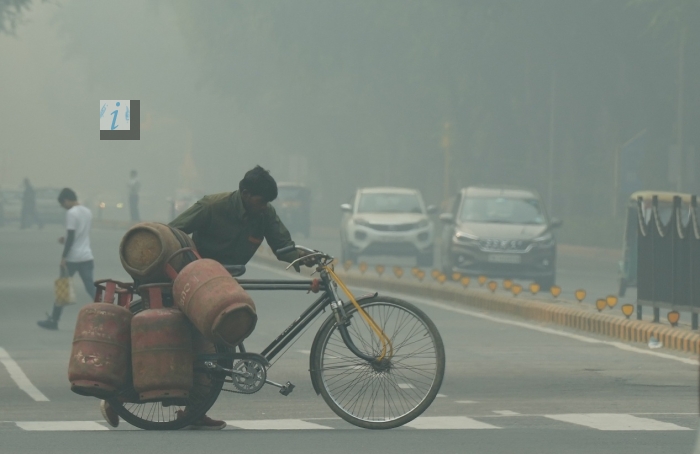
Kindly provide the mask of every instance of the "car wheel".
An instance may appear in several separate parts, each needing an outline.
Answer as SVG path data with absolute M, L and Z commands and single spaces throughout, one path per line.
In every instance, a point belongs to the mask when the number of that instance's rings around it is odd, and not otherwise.
M 447 275 L 451 275 L 453 271 L 453 266 L 449 257 L 449 252 L 447 257 L 442 257 L 441 260 L 441 267 L 443 274 Z
M 620 278 L 619 282 L 619 286 L 618 295 L 621 298 L 625 296 L 627 287 L 627 280 L 624 278 Z
M 348 261 L 348 260 L 353 262 L 353 263 L 357 261 L 358 256 L 348 251 L 348 248 L 344 242 L 342 242 L 341 245 L 341 261 L 344 262 Z
M 431 251 L 427 253 L 419 254 L 417 257 L 417 266 L 420 267 L 432 267 L 434 262 L 434 255 L 433 250 L 429 250 Z
M 554 270 L 550 275 L 537 279 L 536 281 L 540 286 L 542 290 L 547 291 L 552 287 L 556 285 L 556 273 Z

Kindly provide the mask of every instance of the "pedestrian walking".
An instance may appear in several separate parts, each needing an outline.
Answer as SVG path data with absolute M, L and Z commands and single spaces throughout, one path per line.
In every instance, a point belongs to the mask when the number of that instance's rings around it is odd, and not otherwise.
M 64 245 L 60 266 L 62 276 L 67 275 L 71 277 L 77 272 L 82 280 L 86 291 L 92 300 L 96 294 L 93 280 L 94 260 L 90 245 L 89 232 L 91 227 L 92 213 L 88 208 L 80 204 L 74 191 L 69 188 L 63 188 L 58 197 L 58 202 L 66 211 L 66 236 L 59 238 L 59 243 Z M 47 315 L 47 319 L 37 322 L 40 327 L 51 330 L 56 330 L 64 306 L 54 304 L 52 313 Z
M 129 196 L 129 203 L 131 219 L 132 221 L 136 222 L 140 221 L 140 217 L 138 203 L 139 205 L 139 199 L 140 183 L 137 177 L 137 171 L 133 169 L 130 173 L 130 179 L 128 184 Z
M 35 191 L 28 178 L 24 178 L 24 190 L 22 200 L 20 226 L 21 230 L 30 227 L 35 223 L 41 228 L 43 227 L 43 223 L 39 217 L 36 208 L 36 196 Z

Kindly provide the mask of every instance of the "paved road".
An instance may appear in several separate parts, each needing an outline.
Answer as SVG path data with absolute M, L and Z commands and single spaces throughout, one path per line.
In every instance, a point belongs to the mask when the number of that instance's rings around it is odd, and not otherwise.
M 358 429 L 337 418 L 313 391 L 308 376 L 308 352 L 317 323 L 274 365 L 269 377 L 278 382 L 290 380 L 298 386 L 289 397 L 280 396 L 275 389 L 265 388 L 254 396 L 223 395 L 209 415 L 230 421 L 226 431 L 211 433 L 184 431 L 173 433 L 145 433 L 123 423 L 119 430 L 109 430 L 100 420 L 97 401 L 70 393 L 65 370 L 78 306 L 68 308 L 57 332 L 42 331 L 34 324 L 50 306 L 60 247 L 55 241 L 62 231 L 50 226 L 41 231 L 3 230 L 0 239 L 0 386 L 0 453 L 50 452 L 55 453 L 122 452 L 126 449 L 173 453 L 215 450 L 265 452 L 320 452 L 345 453 L 371 449 L 376 452 L 516 453 L 690 453 L 695 442 L 697 422 L 697 365 L 686 355 L 661 356 L 641 345 L 628 352 L 603 339 L 540 326 L 496 315 L 470 311 L 444 302 L 411 298 L 435 321 L 444 339 L 448 360 L 445 381 L 436 402 L 411 427 L 379 432 Z M 260 350 L 311 301 L 304 293 L 259 292 L 254 295 L 259 315 L 258 329 L 246 343 L 249 350 Z M 96 277 L 126 278 L 117 258 L 119 231 L 94 230 L 93 241 L 97 261 Z M 246 277 L 279 277 L 280 269 L 252 263 Z M 598 272 L 594 266 L 585 269 L 594 281 Z M 325 247 L 322 241 L 299 241 Z

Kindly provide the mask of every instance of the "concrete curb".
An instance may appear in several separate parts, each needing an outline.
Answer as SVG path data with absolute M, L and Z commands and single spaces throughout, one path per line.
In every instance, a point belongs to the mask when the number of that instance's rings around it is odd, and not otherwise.
M 426 282 L 402 281 L 391 276 L 379 277 L 360 275 L 339 270 L 335 272 L 349 285 L 452 301 L 474 308 L 494 312 L 498 312 L 540 322 L 554 324 L 626 341 L 647 343 L 652 335 L 662 343 L 664 348 L 700 355 L 700 334 L 686 329 L 661 325 L 645 321 L 634 320 L 576 309 L 542 301 L 521 299 L 511 296 L 487 293 L 434 282 Z M 259 253 L 254 257 L 269 264 L 279 264 L 275 257 L 268 253 Z

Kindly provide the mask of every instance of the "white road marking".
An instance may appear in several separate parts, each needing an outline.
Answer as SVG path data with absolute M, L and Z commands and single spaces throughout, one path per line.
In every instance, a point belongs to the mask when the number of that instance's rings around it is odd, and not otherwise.
M 606 341 L 581 335 L 535 325 L 526 322 L 504 319 L 474 311 L 455 307 L 423 298 L 399 292 L 387 292 L 387 294 L 395 294 L 405 296 L 411 301 L 415 301 L 425 305 L 473 317 L 491 321 L 497 323 L 509 325 L 572 339 L 587 343 L 608 345 L 622 350 L 676 361 L 691 365 L 698 366 L 700 362 L 697 360 L 654 351 L 649 351 L 620 342 L 612 341 Z M 278 274 L 288 276 L 288 273 L 259 263 L 254 263 L 252 266 Z M 361 287 L 352 286 L 363 291 L 371 291 Z
M 448 396 L 444 394 L 440 394 L 440 393 L 435 396 L 438 398 L 444 398 L 448 397 Z
M 15 423 L 20 428 L 27 431 L 88 431 L 109 430 L 108 428 L 94 421 L 24 421 Z
M 588 427 L 603 431 L 663 431 L 686 430 L 694 430 L 689 428 L 666 422 L 659 421 L 647 418 L 642 418 L 628 414 L 575 414 L 543 415 L 551 419 Z
M 455 416 L 451 417 L 419 417 L 404 426 L 417 429 L 499 429 L 499 427 L 478 421 L 474 419 L 463 416 Z
M 415 389 L 415 386 L 411 384 L 402 383 L 398 383 L 398 387 L 402 389 Z
M 0 347 L 0 360 L 7 370 L 10 376 L 20 389 L 29 395 L 33 399 L 38 402 L 47 402 L 50 400 L 34 386 L 20 367 L 10 356 L 4 348 Z
M 306 355 L 310 355 L 310 350 L 295 350 L 299 353 Z
M 500 411 L 493 411 L 493 413 L 503 416 L 518 416 L 522 414 L 513 411 L 507 410 L 502 410 Z
M 247 430 L 315 430 L 332 429 L 331 427 L 325 426 L 319 424 L 313 423 L 299 419 L 279 419 L 275 420 L 238 420 L 226 421 L 227 425 Z
M 456 403 L 463 404 L 471 404 L 478 403 L 478 401 L 464 400 L 458 400 L 454 402 Z

